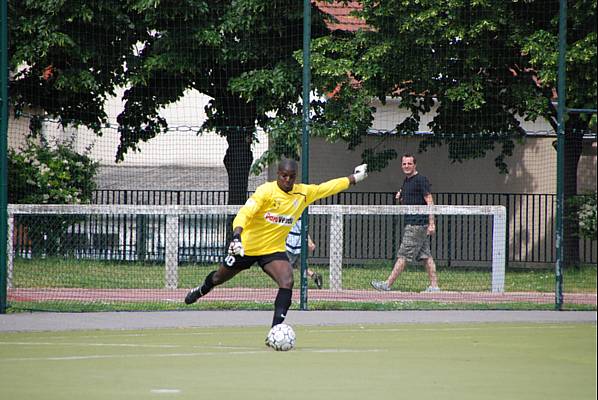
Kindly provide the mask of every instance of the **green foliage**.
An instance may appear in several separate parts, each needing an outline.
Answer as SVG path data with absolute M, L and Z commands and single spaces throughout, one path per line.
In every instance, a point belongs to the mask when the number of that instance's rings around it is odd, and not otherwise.
M 398 155 L 394 149 L 386 149 L 376 153 L 374 149 L 366 149 L 362 154 L 362 158 L 368 165 L 368 171 L 380 171 L 385 168 L 388 164 L 390 160 L 396 159 Z
M 99 164 L 93 160 L 86 154 L 80 154 L 73 149 L 72 142 L 67 141 L 51 144 L 42 136 L 38 136 L 34 134 L 28 138 L 25 148 L 18 151 L 10 150 L 8 156 L 8 203 L 35 204 L 77 204 L 90 202 L 92 194 L 96 187 L 95 178 Z M 22 217 L 17 223 L 25 227 L 33 254 L 53 254 L 59 252 L 63 246 L 68 245 L 65 236 L 67 228 L 78 221 L 78 217 L 48 216 L 44 217 L 32 218 Z
M 9 15 L 9 62 L 11 73 L 9 86 L 11 103 L 17 114 L 30 108 L 42 109 L 49 115 L 56 118 L 64 125 L 84 125 L 99 133 L 107 118 L 103 107 L 106 97 L 114 94 L 116 88 L 124 83 L 125 60 L 132 51 L 143 29 L 135 24 L 135 15 L 126 13 L 128 2 L 67 0 L 56 1 L 52 0 L 10 0 L 8 5 Z
M 576 215 L 571 216 L 574 220 L 579 222 L 579 235 L 584 238 L 596 240 L 597 236 L 597 195 L 595 191 L 594 193 L 579 195 L 568 200 L 568 204 Z
M 10 97 L 17 114 L 30 107 L 37 108 L 67 124 L 88 126 L 98 132 L 106 120 L 103 101 L 119 87 L 126 87 L 124 111 L 117 118 L 121 140 L 116 159 L 123 160 L 127 152 L 168 129 L 167 121 L 159 115 L 160 108 L 177 101 L 189 90 L 196 90 L 213 98 L 205 109 L 208 118 L 202 129 L 216 131 L 229 141 L 225 162 L 230 174 L 244 179 L 231 179 L 230 190 L 244 197 L 257 125 L 270 135 L 274 145 L 253 167 L 257 172 L 284 154 L 298 154 L 301 121 L 303 5 L 299 2 L 256 0 L 210 2 L 193 0 L 160 1 L 156 0 L 93 1 L 75 0 L 9 0 Z M 558 54 L 558 0 L 534 0 L 436 1 L 408 0 L 388 2 L 361 0 L 362 10 L 356 13 L 366 21 L 368 29 L 352 33 L 326 31 L 323 14 L 314 6 L 312 14 L 312 71 L 311 134 L 332 141 L 343 140 L 354 150 L 371 127 L 376 109 L 371 105 L 374 99 L 400 98 L 399 106 L 410 114 L 393 129 L 398 134 L 414 134 L 424 114 L 437 113 L 428 127 L 433 134 L 421 141 L 420 150 L 448 145 L 450 158 L 456 162 L 487 156 L 491 152 L 498 151 L 494 161 L 500 172 L 508 172 L 507 161 L 519 139 L 525 134 L 520 121 L 547 120 L 556 130 L 556 110 L 553 104 Z M 596 0 L 568 2 L 567 106 L 571 108 L 596 108 Z M 570 117 L 567 126 L 580 132 L 596 124 L 596 116 L 577 115 Z M 383 167 L 393 155 L 386 150 L 370 149 L 363 155 Z
M 324 92 L 336 91 L 324 104 L 314 106 L 322 130 L 317 134 L 331 138 L 348 139 L 335 128 L 358 125 L 361 135 L 365 134 L 373 113 L 370 100 L 377 98 L 384 103 L 387 98 L 400 98 L 399 107 L 408 110 L 410 115 L 394 128 L 397 134 L 412 134 L 417 128 L 422 115 L 434 111 L 435 115 L 428 127 L 432 133 L 420 142 L 420 152 L 438 146 L 448 146 L 450 159 L 457 162 L 485 156 L 498 149 L 495 163 L 501 173 L 508 173 L 507 161 L 519 139 L 525 135 L 520 120 L 533 121 L 544 118 L 556 131 L 556 110 L 552 102 L 557 81 L 559 1 L 507 1 L 497 0 L 464 2 L 460 0 L 383 2 L 371 0 L 361 0 L 362 10 L 356 13 L 366 21 L 369 29 L 350 35 L 336 35 L 315 39 L 313 43 L 313 80 L 316 88 Z M 567 106 L 571 108 L 596 108 L 596 0 L 569 1 L 568 24 L 567 83 Z M 570 116 L 569 130 L 587 131 L 592 117 L 584 115 Z M 350 134 L 348 140 L 351 145 L 358 141 Z
M 87 155 L 77 153 L 70 142 L 64 142 L 51 145 L 45 140 L 37 140 L 33 138 L 28 138 L 26 147 L 21 151 L 10 150 L 8 155 L 9 189 L 9 203 L 55 204 L 71 204 L 88 203 L 96 186 L 94 179 L 97 172 L 98 164 Z
M 75 0 L 9 0 L 11 99 L 17 114 L 31 108 L 42 110 L 65 125 L 84 125 L 99 133 L 107 118 L 104 109 L 105 98 L 114 94 L 116 88 L 124 86 L 124 110 L 117 118 L 120 136 L 116 159 L 123 160 L 128 151 L 138 151 L 140 144 L 169 129 L 167 121 L 159 115 L 160 109 L 180 99 L 188 90 L 195 90 L 212 98 L 204 111 L 208 118 L 201 129 L 213 131 L 227 138 L 229 146 L 224 161 L 229 173 L 229 200 L 235 202 L 246 197 L 248 172 L 253 159 L 251 149 L 257 125 L 268 131 L 273 114 L 278 117 L 295 115 L 301 92 L 301 67 L 294 55 L 303 47 L 303 3 L 278 0 L 207 1 L 187 0 L 160 1 L 154 0 L 95 1 Z M 314 37 L 322 35 L 324 26 L 321 15 L 314 11 L 312 30 Z M 281 124 L 275 121 L 273 130 Z
M 256 0 L 214 2 L 182 1 L 169 2 L 135 1 L 135 9 L 143 18 L 143 23 L 147 31 L 142 39 L 143 49 L 128 60 L 131 67 L 126 72 L 126 78 L 132 85 L 125 94 L 125 110 L 119 117 L 122 141 L 117 156 L 120 160 L 129 149 L 136 150 L 138 142 L 150 139 L 167 128 L 165 121 L 158 117 L 159 108 L 176 101 L 189 89 L 194 89 L 213 98 L 205 110 L 208 117 L 202 128 L 206 130 L 213 130 L 229 139 L 231 156 L 238 161 L 251 143 L 236 137 L 247 135 L 254 141 L 256 124 L 267 130 L 271 119 L 268 113 L 279 115 L 288 115 L 287 107 L 293 107 L 301 93 L 301 70 L 293 54 L 302 47 L 302 4 L 293 2 Z

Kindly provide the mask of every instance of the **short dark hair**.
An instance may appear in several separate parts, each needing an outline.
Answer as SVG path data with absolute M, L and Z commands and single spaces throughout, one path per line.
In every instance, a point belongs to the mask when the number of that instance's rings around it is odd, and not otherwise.
M 284 158 L 285 159 L 281 159 L 278 165 L 278 170 L 288 169 L 292 170 L 296 172 L 298 168 L 298 166 L 297 161 L 292 159 Z
M 408 157 L 413 158 L 414 165 L 415 164 L 417 164 L 417 161 L 415 156 L 411 154 L 407 153 L 403 154 L 402 158 Z

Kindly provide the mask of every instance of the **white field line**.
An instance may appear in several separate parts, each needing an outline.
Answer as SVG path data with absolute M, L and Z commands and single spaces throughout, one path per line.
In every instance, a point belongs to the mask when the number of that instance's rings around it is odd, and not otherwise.
M 143 358 L 162 358 L 175 357 L 220 356 L 234 356 L 245 355 L 266 354 L 274 352 L 268 348 L 260 349 L 261 350 L 243 351 L 211 352 L 177 353 L 151 354 L 123 354 L 101 355 L 73 356 L 36 357 L 0 358 L 0 361 L 14 362 L 31 361 L 74 361 L 83 360 L 106 359 L 120 359 Z M 374 353 L 387 351 L 384 349 L 366 349 L 362 350 L 354 349 L 347 349 L 331 348 L 329 349 L 296 349 L 291 352 L 301 351 L 299 352 L 324 353 Z
M 69 346 L 73 347 L 77 346 L 90 347 L 118 347 L 141 348 L 177 348 L 181 347 L 180 345 L 158 344 L 154 345 L 138 344 L 112 343 L 93 343 L 71 342 L 0 342 L 0 345 L 10 345 L 33 346 Z
M 154 389 L 150 390 L 150 393 L 163 394 L 177 394 L 181 392 L 181 390 L 179 389 Z
M 333 333 L 355 333 L 362 332 L 366 333 L 379 332 L 447 332 L 454 331 L 458 332 L 465 331 L 470 331 L 489 330 L 488 326 L 482 326 L 486 323 L 480 323 L 481 326 L 477 327 L 465 327 L 443 328 L 381 328 L 377 329 L 367 328 L 327 329 L 318 330 L 316 329 L 308 329 L 304 332 L 311 333 L 322 333 L 326 334 Z M 491 325 L 493 331 L 501 330 L 524 329 L 575 329 L 575 327 L 570 324 L 548 325 L 541 323 L 530 325 L 518 325 L 516 321 L 512 323 L 516 325 L 502 326 Z
M 184 332 L 169 333 L 159 332 L 159 334 L 149 333 L 116 333 L 112 334 L 109 330 L 106 334 L 98 335 L 77 335 L 78 338 L 88 339 L 92 339 L 117 338 L 140 337 L 149 337 L 158 336 L 162 337 L 171 336 L 205 336 L 222 335 L 221 332 Z M 52 336 L 51 339 L 72 339 L 73 335 L 61 335 L 59 336 Z M 189 329 L 204 329 L 194 327 Z M 156 328 L 156 330 L 160 330 L 164 328 Z M 145 329 L 143 330 L 150 330 L 153 328 Z
M 190 347 L 196 349 L 220 349 L 229 350 L 252 349 L 256 347 L 231 346 L 215 345 L 194 345 L 190 346 L 184 345 L 160 344 L 135 344 L 113 343 L 96 343 L 66 342 L 0 342 L 0 346 L 3 345 L 12 346 L 16 345 L 25 347 L 30 346 L 49 346 L 56 347 L 60 346 L 79 347 L 115 347 L 138 348 L 186 348 Z

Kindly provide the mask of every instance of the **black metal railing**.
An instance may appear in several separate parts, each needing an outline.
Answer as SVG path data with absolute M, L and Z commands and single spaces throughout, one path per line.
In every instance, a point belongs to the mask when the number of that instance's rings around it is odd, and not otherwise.
M 34 242 L 32 232 L 27 233 L 32 227 L 41 228 L 32 217 L 22 216 L 16 222 L 17 230 L 13 247 L 17 256 L 30 256 L 36 252 L 49 252 L 67 253 L 83 258 L 158 261 L 164 261 L 165 216 L 155 215 L 133 216 L 89 215 L 80 217 L 75 225 L 49 219 L 43 223 L 60 223 L 67 228 L 58 231 L 47 228 L 50 233 L 36 233 Z M 556 261 L 555 238 L 556 194 L 478 193 L 434 193 L 435 203 L 441 205 L 504 205 L 507 211 L 507 265 L 518 266 L 551 265 Z M 437 216 L 437 231 L 432 240 L 432 249 L 436 259 L 446 265 L 486 264 L 492 260 L 492 219 L 488 216 Z M 344 258 L 360 263 L 372 259 L 393 259 L 402 233 L 403 216 L 379 216 L 349 215 L 345 217 L 344 238 Z M 179 240 L 179 260 L 193 262 L 214 261 L 223 255 L 227 233 L 226 218 L 218 216 L 197 215 L 183 218 L 180 225 Z M 158 190 L 97 190 L 92 200 L 96 204 L 183 205 L 227 204 L 228 191 Z M 344 192 L 320 201 L 316 204 L 379 205 L 395 204 L 394 192 Z M 328 259 L 329 216 L 310 215 L 309 232 L 318 245 L 313 257 L 324 262 Z M 580 238 L 580 258 L 583 263 L 595 264 L 597 259 L 597 242 Z

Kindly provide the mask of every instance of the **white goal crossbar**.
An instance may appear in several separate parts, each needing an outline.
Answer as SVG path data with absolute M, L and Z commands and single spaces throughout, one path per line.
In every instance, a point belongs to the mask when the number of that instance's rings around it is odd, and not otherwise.
M 506 208 L 502 206 L 452 206 L 445 205 L 423 206 L 373 205 L 310 205 L 309 213 L 315 215 L 330 215 L 330 290 L 342 291 L 343 233 L 343 217 L 353 215 L 399 215 L 414 214 L 459 215 L 467 216 L 480 215 L 492 215 L 492 292 L 499 293 L 504 291 L 506 253 Z M 56 205 L 8 204 L 8 211 L 7 286 L 12 288 L 13 264 L 14 215 L 159 215 L 166 216 L 165 257 L 165 288 L 174 289 L 178 287 L 178 248 L 179 216 L 192 215 L 235 215 L 241 206 L 215 205 L 169 205 L 165 206 L 147 205 Z

